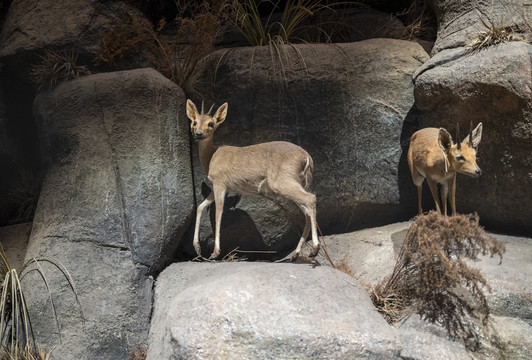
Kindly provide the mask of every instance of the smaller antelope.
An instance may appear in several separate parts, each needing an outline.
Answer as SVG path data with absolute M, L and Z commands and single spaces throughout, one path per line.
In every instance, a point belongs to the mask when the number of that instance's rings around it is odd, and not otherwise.
M 447 198 L 449 191 L 452 215 L 456 215 L 455 197 L 456 191 L 456 173 L 462 173 L 476 178 L 480 176 L 481 171 L 476 162 L 476 150 L 481 140 L 482 132 L 482 122 L 473 130 L 471 122 L 470 134 L 460 143 L 459 130 L 457 125 L 457 141 L 455 145 L 448 131 L 443 128 L 426 128 L 418 131 L 412 135 L 408 152 L 408 161 L 413 181 L 418 189 L 418 212 L 422 214 L 422 182 L 426 179 L 435 202 L 437 211 L 441 213 L 438 197 L 437 183 L 442 185 L 441 193 L 445 217 L 447 214 Z
M 276 141 L 241 147 L 228 146 L 214 147 L 213 142 L 213 135 L 220 124 L 226 119 L 228 104 L 224 102 L 213 116 L 198 112 L 196 107 L 191 100 L 187 100 L 186 111 L 191 123 L 191 131 L 198 144 L 200 163 L 208 178 L 212 182 L 213 190 L 203 202 L 198 206 L 193 243 L 198 256 L 202 256 L 199 241 L 199 230 L 201 215 L 204 209 L 214 201 L 216 209 L 215 216 L 215 243 L 211 259 L 217 258 L 220 253 L 220 229 L 225 196 L 229 192 L 233 193 L 283 197 L 292 201 L 301 209 L 305 216 L 305 223 L 304 230 L 292 259 L 296 260 L 311 229 L 312 233 L 313 248 L 309 256 L 315 257 L 319 250 L 316 217 L 316 199 L 315 195 L 307 191 L 312 179 L 313 161 L 310 155 L 302 148 L 289 142 Z

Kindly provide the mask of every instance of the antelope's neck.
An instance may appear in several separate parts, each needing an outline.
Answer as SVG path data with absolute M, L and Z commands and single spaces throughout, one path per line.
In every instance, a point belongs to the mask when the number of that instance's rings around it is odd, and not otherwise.
M 213 137 L 211 137 L 198 142 L 199 156 L 201 165 L 206 175 L 208 175 L 210 162 L 213 155 L 217 149 L 213 144 Z

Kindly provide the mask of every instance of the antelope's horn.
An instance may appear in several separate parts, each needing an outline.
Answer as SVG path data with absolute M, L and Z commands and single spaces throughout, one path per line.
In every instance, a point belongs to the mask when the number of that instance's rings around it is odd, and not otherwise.
M 201 113 L 203 116 L 204 112 L 204 101 L 202 101 L 201 109 Z
M 207 114 L 208 115 L 210 115 L 213 108 L 215 104 L 213 103 L 210 108 Z
M 460 150 L 461 150 L 461 143 L 459 131 L 459 123 L 457 123 L 456 137 L 457 141 L 457 149 Z
M 472 120 L 470 123 L 470 127 L 469 142 L 469 146 L 472 147 L 473 147 L 472 135 L 473 127 Z

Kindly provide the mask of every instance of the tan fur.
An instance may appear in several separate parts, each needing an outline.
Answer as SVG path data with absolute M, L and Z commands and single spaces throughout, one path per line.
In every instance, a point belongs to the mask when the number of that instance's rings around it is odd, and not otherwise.
M 481 171 L 476 162 L 476 149 L 481 140 L 482 130 L 482 123 L 479 124 L 461 144 L 460 149 L 453 143 L 451 135 L 444 128 L 426 128 L 418 131 L 412 135 L 408 152 L 408 161 L 413 181 L 418 189 L 418 211 L 422 214 L 421 198 L 423 181 L 426 179 L 434 199 L 437 210 L 441 212 L 438 198 L 437 187 L 438 183 L 442 185 L 441 192 L 444 212 L 447 216 L 447 197 L 450 192 L 450 199 L 452 215 L 456 214 L 455 198 L 456 192 L 456 173 L 462 173 L 474 177 L 480 176 Z
M 201 251 L 199 243 L 199 225 L 202 211 L 215 200 L 216 206 L 215 246 L 211 258 L 219 257 L 220 250 L 220 228 L 224 199 L 227 193 L 235 193 L 284 197 L 298 205 L 305 215 L 306 219 L 304 231 L 294 255 L 294 260 L 298 256 L 308 235 L 312 230 L 313 249 L 310 256 L 317 255 L 319 248 L 316 219 L 316 196 L 307 191 L 312 180 L 313 162 L 309 154 L 302 148 L 289 142 L 278 141 L 259 144 L 243 147 L 225 146 L 217 147 L 213 146 L 213 136 L 216 129 L 226 118 L 228 104 L 224 103 L 212 117 L 207 114 L 199 114 L 195 106 L 191 101 L 187 99 L 187 115 L 191 121 L 191 130 L 198 142 L 200 161 L 207 176 L 213 185 L 213 192 L 198 206 L 194 239 L 194 246 L 197 253 L 201 256 Z

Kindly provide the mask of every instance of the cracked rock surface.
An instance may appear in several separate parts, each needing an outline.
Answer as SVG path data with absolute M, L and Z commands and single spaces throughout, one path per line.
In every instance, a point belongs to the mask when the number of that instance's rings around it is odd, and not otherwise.
M 54 90 L 40 93 L 34 103 L 35 117 L 41 129 L 41 143 L 45 176 L 26 258 L 45 256 L 59 260 L 66 266 L 75 282 L 86 320 L 84 326 L 79 326 L 80 314 L 69 287 L 54 268 L 45 269 L 51 283 L 58 287 L 54 294 L 63 343 L 53 355 L 63 359 L 100 358 L 125 358 L 132 347 L 146 338 L 149 323 L 153 280 L 149 276 L 167 265 L 190 222 L 193 209 L 192 179 L 190 166 L 187 124 L 184 118 L 184 95 L 176 85 L 151 68 L 87 76 L 58 86 Z M 36 273 L 29 273 L 24 282 L 32 309 L 42 312 L 33 325 L 39 340 L 55 344 L 58 339 L 46 300 L 44 285 Z

